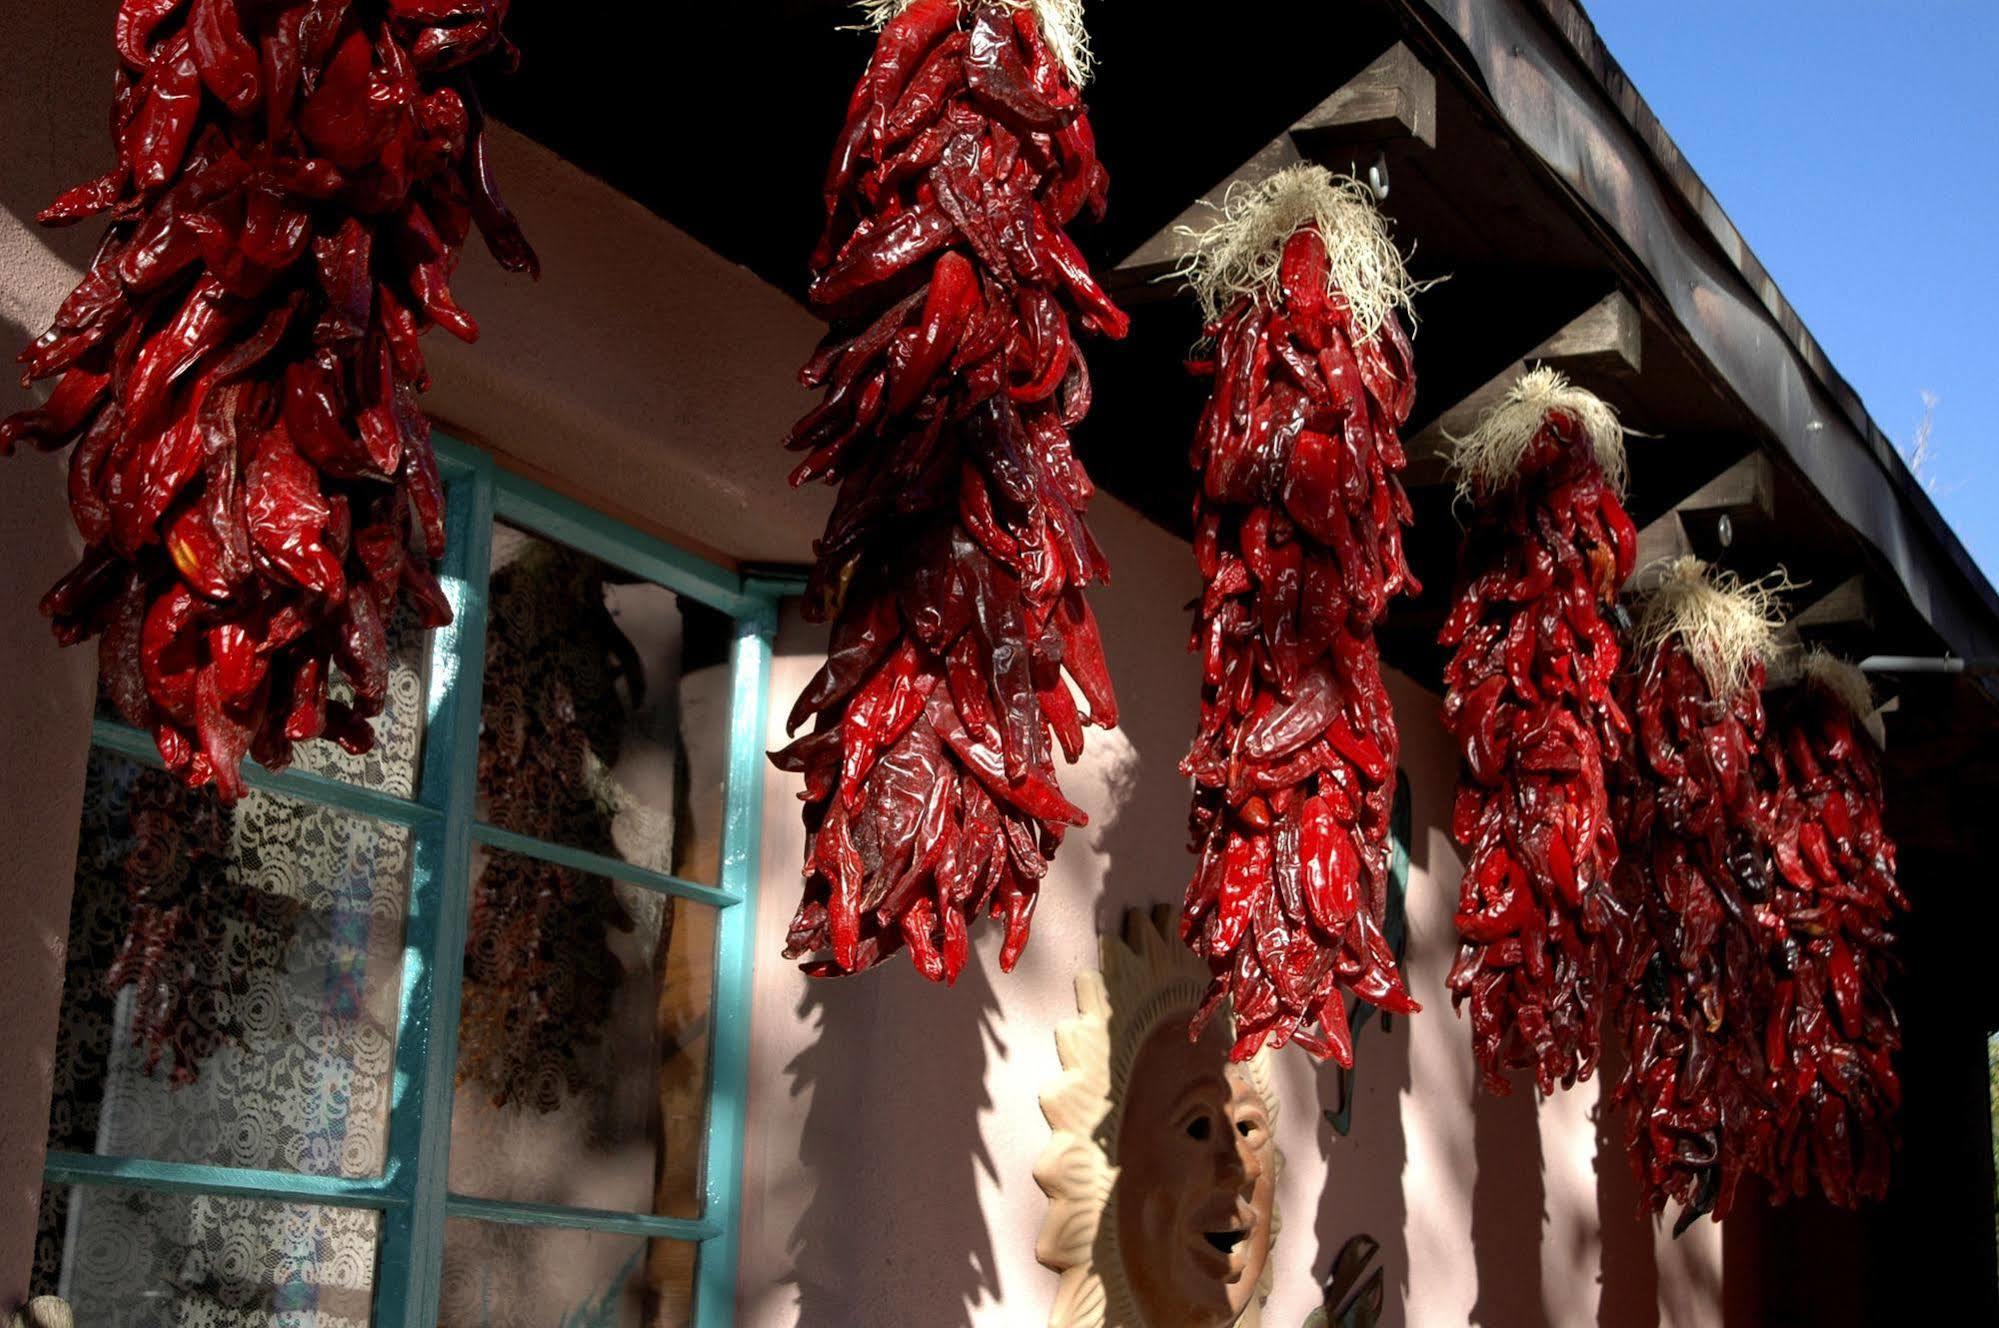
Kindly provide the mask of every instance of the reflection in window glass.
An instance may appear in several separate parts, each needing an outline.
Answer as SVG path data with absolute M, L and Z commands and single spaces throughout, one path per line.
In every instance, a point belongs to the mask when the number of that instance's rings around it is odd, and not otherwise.
M 58 1294 L 70 1302 L 79 1326 L 105 1328 L 367 1328 L 371 1315 L 379 1216 L 366 1210 L 81 1186 L 43 1189 L 43 1223 L 61 1233 L 57 1241 L 39 1249 L 33 1278 L 34 1294 Z
M 452 1220 L 446 1226 L 440 1328 L 681 1328 L 690 1323 L 694 1247 L 676 1242 L 594 1232 Z
M 52 1149 L 353 1177 L 379 1175 L 385 1152 L 410 859 L 409 831 L 342 812 L 252 791 L 233 808 L 222 808 L 208 791 L 190 792 L 165 773 L 95 749 L 89 759 L 48 1139 Z
M 309 778 L 223 806 L 154 769 L 99 748 L 90 758 L 49 1134 L 52 1150 L 274 1173 L 254 1186 L 299 1202 L 200 1195 L 216 1172 L 103 1168 L 105 1183 L 44 1187 L 31 1289 L 69 1297 L 82 1324 L 222 1328 L 341 1328 L 370 1324 L 378 1259 L 401 1270 L 383 1297 L 401 1296 L 404 1271 L 444 1294 L 443 1324 L 658 1328 L 689 1323 L 698 1244 L 465 1219 L 452 1219 L 445 1251 L 415 1248 L 408 1209 L 340 1209 L 285 1177 L 375 1178 L 385 1173 L 415 831 L 319 804 L 360 802 Z M 559 544 L 496 524 L 490 563 L 465 572 L 490 587 L 487 633 L 435 641 L 404 614 L 390 624 L 391 684 L 367 754 L 301 743 L 294 768 L 412 801 L 420 794 L 430 648 L 440 646 L 455 677 L 484 666 L 475 788 L 423 788 L 425 844 L 470 876 L 444 880 L 434 853 L 419 883 L 427 907 L 464 897 L 470 910 L 447 1179 L 452 1191 L 500 1203 L 728 1220 L 729 1206 L 703 1214 L 718 911 L 652 888 L 651 872 L 712 885 L 719 879 L 734 624 L 726 615 Z M 539 843 L 609 857 L 613 879 L 497 848 L 492 823 Z M 475 795 L 474 827 L 438 814 L 464 793 Z M 470 863 L 454 856 L 463 829 L 474 839 Z
M 566 547 L 497 523 L 494 532 L 479 760 L 479 816 L 502 828 L 709 884 L 716 879 L 727 721 L 726 661 L 729 633 L 727 617 Z
M 457 1058 L 461 1083 L 454 1108 L 449 1187 L 455 1192 L 481 1197 L 683 1217 L 699 1216 L 702 1143 L 704 1138 L 715 927 L 713 908 L 504 852 L 477 861 Z

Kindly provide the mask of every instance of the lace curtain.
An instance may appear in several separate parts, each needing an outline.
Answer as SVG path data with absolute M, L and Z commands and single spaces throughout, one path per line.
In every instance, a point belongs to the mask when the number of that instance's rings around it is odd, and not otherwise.
M 97 749 L 89 760 L 54 1078 L 49 1146 L 76 1151 L 352 1177 L 379 1175 L 385 1154 L 410 850 L 407 830 L 253 791 L 228 811 L 159 772 Z M 81 1323 L 117 1328 L 157 1325 L 360 1325 L 368 1323 L 374 1261 L 373 1213 L 79 1187 L 49 1193 L 38 1234 L 36 1284 L 71 1299 Z M 398 623 L 389 707 L 377 721 L 378 747 L 363 757 L 315 743 L 300 762 L 322 773 L 405 795 L 414 788 L 421 739 L 423 640 L 409 623 Z M 150 953 L 119 956 L 128 931 L 137 927 Z
M 100 751 L 91 755 L 49 1135 L 52 1148 L 344 1176 L 378 1176 L 384 1159 L 411 849 L 407 830 L 254 792 L 226 813 L 155 772 Z M 579 873 L 549 870 L 507 853 L 474 859 L 475 908 L 449 1181 L 454 1191 L 488 1197 L 690 1216 L 697 1210 L 714 924 L 707 909 Z M 682 742 L 682 607 L 659 587 L 607 581 L 601 564 L 500 526 L 496 533 L 482 739 L 481 816 L 532 835 L 690 876 L 714 856 L 725 705 L 703 721 L 717 736 Z M 92 1328 L 344 1328 L 369 1322 L 378 1219 L 354 1210 L 75 1187 L 45 1194 L 35 1289 L 65 1294 Z M 445 1328 L 668 1327 L 686 1321 L 693 1252 L 668 1243 L 452 1221 L 443 1268 Z M 301 749 L 302 766 L 395 793 L 413 793 L 421 755 L 424 641 L 404 633 L 377 750 L 357 759 L 321 743 Z M 704 647 L 694 691 L 727 698 L 719 649 Z M 136 911 L 159 933 L 153 950 L 118 961 Z M 534 918 L 533 899 L 554 895 L 563 907 Z

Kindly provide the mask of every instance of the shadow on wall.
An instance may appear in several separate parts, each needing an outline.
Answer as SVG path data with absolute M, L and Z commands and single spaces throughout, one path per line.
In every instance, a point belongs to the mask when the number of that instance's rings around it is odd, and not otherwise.
M 1541 1245 L 1548 1228 L 1546 1182 L 1539 1121 L 1539 1101 L 1531 1081 L 1502 1098 L 1479 1087 L 1473 1100 L 1474 1140 L 1477 1169 L 1472 1196 L 1471 1231 L 1477 1271 L 1477 1298 L 1471 1310 L 1471 1323 L 1498 1328 L 1539 1322 L 1545 1313 Z
M 7 555 L 0 570 L 0 672 L 9 682 L 9 696 L 0 703 L 0 732 L 7 733 L 11 758 L 0 765 L 0 797 L 21 820 L 10 834 L 10 864 L 4 880 L 11 926 L 0 940 L 0 1008 L 8 1011 L 13 1058 L 10 1095 L 0 1103 L 0 1138 L 10 1141 L 0 1161 L 0 1306 L 25 1299 L 41 1192 L 42 1143 L 47 1131 L 59 1001 L 64 968 L 84 746 L 75 736 L 87 722 L 94 690 L 94 649 L 59 651 L 36 608 L 37 599 L 72 562 L 78 544 L 62 498 L 65 467 L 58 458 L 21 454 L 0 462 L 0 547 Z M 0 317 L 0 342 L 10 349 L 25 343 L 28 334 L 16 320 Z
M 1312 1066 L 1301 1053 L 1289 1054 L 1314 1077 L 1316 1095 L 1295 1095 L 1299 1102 L 1316 1102 L 1319 1157 L 1325 1176 L 1314 1214 L 1313 1285 L 1324 1288 L 1345 1245 L 1358 1234 L 1372 1237 L 1380 1247 L 1372 1265 L 1383 1274 L 1385 1315 L 1390 1322 L 1407 1302 L 1410 1279 L 1403 1173 L 1408 1159 L 1402 1102 L 1412 1082 L 1408 1018 L 1397 1016 L 1383 1022 L 1377 1014 L 1355 1038 L 1356 1067 L 1345 1088 L 1337 1065 Z M 1329 1118 L 1347 1104 L 1351 1092 L 1350 1133 L 1340 1135 Z
M 1119 725 L 1114 734 L 1090 729 L 1087 742 L 1107 759 L 1101 809 L 1090 827 L 1070 834 L 1087 836 L 1089 848 L 1106 863 L 1103 887 L 1095 903 L 1095 935 L 1118 936 L 1127 911 L 1165 904 L 1180 908 L 1194 862 L 1186 831 L 1191 787 L 1178 768 L 1193 736 L 1201 691 L 1199 660 L 1184 648 L 1189 617 L 1181 607 L 1186 595 L 1199 593 L 1199 579 L 1188 548 L 1148 527 L 1130 528 L 1138 519 L 1122 507 L 1092 513 L 1093 528 L 1116 566 L 1152 572 L 1159 581 L 1119 593 L 1100 592 L 1091 598 L 1119 701 Z M 1081 782 L 1071 766 L 1060 770 L 1065 790 Z
M 981 1118 L 993 1106 L 986 1090 L 988 1051 L 1004 1062 L 1007 1049 L 995 1030 L 998 1003 L 985 968 L 990 958 L 976 950 L 954 987 L 930 986 L 900 955 L 863 977 L 808 982 L 795 1013 L 813 1028 L 808 1046 L 786 1066 L 793 1096 L 812 1095 L 797 1151 L 799 1172 L 811 1179 L 814 1194 L 791 1233 L 789 1282 L 797 1287 L 797 1322 L 804 1325 L 873 1324 L 892 1306 L 895 1322 L 934 1328 L 972 1328 L 974 1306 L 1000 1295 L 995 1258 L 981 1203 L 981 1183 L 997 1182 L 996 1170 L 981 1135 Z
M 1596 1112 L 1596 1169 L 1601 1248 L 1601 1288 L 1597 1321 L 1601 1328 L 1655 1328 L 1659 1321 L 1659 1276 L 1654 1245 L 1655 1218 L 1639 1214 L 1640 1194 L 1625 1145 L 1625 1111 L 1607 1101 L 1626 1068 L 1620 1039 L 1607 1027 L 1602 1059 L 1597 1071 L 1603 1090 Z
M 1380 1246 L 1371 1266 L 1383 1276 L 1384 1321 L 1395 1322 L 1409 1298 L 1410 1277 L 1404 1173 L 1409 1157 L 1403 1106 L 1413 1081 L 1409 1017 L 1373 1013 L 1355 1034 L 1355 1069 L 1345 1076 L 1334 1064 L 1316 1065 L 1301 1054 L 1286 1054 L 1311 1074 L 1315 1091 L 1298 1099 L 1316 1103 L 1318 1153 L 1325 1176 L 1314 1214 L 1313 1284 L 1324 1289 L 1346 1244 L 1357 1235 L 1371 1236 Z M 1411 813 L 1404 831 L 1409 840 L 1408 890 L 1429 879 L 1428 837 L 1414 806 L 1420 780 L 1410 779 Z M 1331 1119 L 1346 1111 L 1347 1133 L 1337 1131 Z M 1362 1275 L 1362 1287 L 1374 1274 L 1369 1270 Z

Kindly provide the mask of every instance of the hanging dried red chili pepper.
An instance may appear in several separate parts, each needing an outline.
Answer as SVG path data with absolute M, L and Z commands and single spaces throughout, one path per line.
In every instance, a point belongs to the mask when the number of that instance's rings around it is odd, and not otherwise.
M 872 60 L 855 90 L 826 182 L 827 228 L 814 259 L 810 301 L 834 326 L 800 376 L 825 398 L 793 428 L 786 446 L 805 453 L 792 483 L 823 478 L 840 486 L 806 597 L 807 616 L 834 620 L 828 660 L 791 708 L 789 731 L 816 716 L 814 731 L 772 756 L 778 767 L 805 775 L 806 885 L 785 949 L 815 975 L 858 972 L 908 944 L 917 968 L 933 980 L 953 981 L 967 959 L 969 923 L 982 913 L 1006 918 L 1001 968 L 1011 969 L 1025 944 L 1040 882 L 1066 827 L 1086 820 L 1059 790 L 1048 733 L 1076 760 L 1086 724 L 1114 725 L 1116 707 L 1084 586 L 1108 573 L 1082 518 L 1093 489 L 1068 440 L 1090 405 L 1090 380 L 1070 323 L 1119 338 L 1128 327 L 1063 229 L 1083 211 L 1101 216 L 1107 183 L 1078 91 L 1086 64 L 1077 7 L 1068 0 L 882 0 L 869 6 L 882 26 Z
M 1466 854 L 1457 922 L 1461 951 L 1448 980 L 1458 1009 L 1470 1003 L 1474 1050 L 1489 1091 L 1509 1093 L 1508 1070 L 1531 1069 L 1542 1093 L 1588 1078 L 1597 1063 L 1607 963 L 1605 895 L 1619 849 L 1609 810 L 1605 769 L 1617 760 L 1630 726 L 1611 691 L 1622 653 L 1610 619 L 1636 556 L 1636 533 L 1619 499 L 1624 477 L 1623 431 L 1607 405 L 1544 368 L 1524 374 L 1502 403 L 1455 447 L 1454 465 L 1473 512 L 1462 546 L 1457 599 L 1439 640 L 1454 652 L 1445 674 L 1444 721 L 1463 751 L 1451 833 Z
M 100 677 L 120 715 L 153 733 L 166 766 L 191 787 L 213 782 L 225 803 L 241 795 L 243 757 L 282 767 L 295 742 L 325 736 L 356 752 L 369 748 L 388 682 L 385 624 L 401 593 L 429 626 L 451 616 L 431 567 L 443 544 L 442 488 L 417 396 L 428 384 L 417 337 L 435 322 L 466 341 L 477 331 L 446 285 L 473 224 L 505 267 L 533 272 L 536 260 L 494 187 L 468 66 L 490 55 L 514 56 L 500 29 L 508 0 L 293 0 L 123 0 L 115 32 L 120 59 L 111 123 L 119 161 L 106 176 L 63 194 L 40 218 L 61 225 L 106 212 L 112 222 L 87 273 L 22 359 L 25 383 L 61 375 L 47 403 L 0 422 L 0 453 L 23 441 L 48 451 L 71 445 L 69 500 L 86 552 L 41 603 L 64 644 L 100 637 Z M 328 698 L 334 668 L 352 684 L 352 701 Z
M 1190 847 L 1200 856 L 1182 908 L 1181 934 L 1214 975 L 1194 1036 L 1224 997 L 1234 1004 L 1237 1060 L 1293 1040 L 1314 1056 L 1352 1065 L 1347 992 L 1391 1012 L 1415 1011 L 1383 933 L 1398 737 L 1372 633 L 1394 595 L 1417 592 L 1400 539 L 1412 512 L 1397 476 L 1405 461 L 1397 433 L 1415 398 L 1412 352 L 1400 320 L 1414 289 L 1365 187 L 1310 166 L 1292 168 L 1230 198 L 1220 221 L 1202 236 L 1185 272 L 1203 304 L 1215 360 L 1194 367 L 1216 383 L 1191 449 L 1200 484 L 1195 503 L 1195 554 L 1206 588 L 1197 608 L 1191 646 L 1204 659 L 1200 727 L 1181 769 L 1194 780 Z
M 1774 866 L 1771 897 L 1755 909 L 1774 974 L 1762 1031 L 1774 1125 L 1765 1171 L 1779 1200 L 1818 1189 L 1831 1201 L 1848 1206 L 1886 1194 L 1895 1142 L 1892 1120 L 1900 1102 L 1900 1084 L 1891 1059 L 1900 1046 L 1900 1027 L 1886 988 L 1894 962 L 1889 927 L 1908 902 L 1896 882 L 1894 846 L 1882 827 L 1883 788 L 1878 753 L 1883 737 L 1864 675 L 1828 655 L 1815 653 L 1804 658 L 1799 685 L 1776 695 L 1768 738 L 1759 746 L 1757 763 Z
M 1624 853 L 1614 874 L 1613 981 L 1628 1067 L 1612 1098 L 1628 1108 L 1626 1140 L 1646 1208 L 1659 1212 L 1669 1198 L 1682 1206 L 1676 1233 L 1710 1211 L 1718 1222 L 1730 1210 L 1742 1175 L 1761 1168 L 1772 1133 L 1762 1045 L 1769 976 L 1752 910 L 1771 896 L 1762 850 L 1770 830 L 1751 764 L 1766 727 L 1761 692 L 1777 619 L 1771 585 L 1748 585 L 1688 557 L 1673 563 L 1647 599 L 1637 629 L 1633 756 L 1620 776 L 1617 803 Z

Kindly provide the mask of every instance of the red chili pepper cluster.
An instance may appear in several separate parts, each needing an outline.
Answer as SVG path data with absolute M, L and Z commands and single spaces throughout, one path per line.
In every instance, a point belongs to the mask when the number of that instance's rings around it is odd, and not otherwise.
M 1615 981 L 1628 1067 L 1612 1099 L 1630 1107 L 1626 1139 L 1645 1205 L 1658 1212 L 1669 1197 L 1683 1206 L 1676 1232 L 1710 1211 L 1718 1222 L 1730 1209 L 1743 1174 L 1761 1169 L 1773 1127 L 1761 1048 L 1770 974 L 1751 910 L 1771 896 L 1762 850 L 1770 830 L 1752 765 L 1765 730 L 1761 652 L 1700 641 L 1715 614 L 1762 621 L 1753 601 L 1712 583 L 1698 563 L 1688 560 L 1673 569 L 1642 621 L 1635 702 L 1636 743 L 1619 800 L 1625 853 L 1613 877 L 1620 915 L 1614 927 Z M 1659 611 L 1667 595 L 1693 605 L 1694 620 Z
M 1459 595 L 1439 639 L 1455 652 L 1445 672 L 1444 721 L 1463 751 L 1451 833 L 1467 855 L 1456 922 L 1461 953 L 1448 978 L 1456 1007 L 1471 1007 L 1474 1049 L 1488 1090 L 1509 1093 L 1508 1070 L 1531 1069 L 1542 1092 L 1589 1077 L 1597 1063 L 1607 970 L 1605 892 L 1619 851 L 1604 772 L 1622 749 L 1630 724 L 1611 693 L 1622 651 L 1609 620 L 1636 556 L 1636 533 L 1599 459 L 1599 445 L 1615 449 L 1622 433 L 1601 403 L 1537 370 L 1459 447 L 1466 492 L 1476 507 L 1463 544 Z
M 62 375 L 46 405 L 0 423 L 0 452 L 23 440 L 50 451 L 71 444 L 69 504 L 87 550 L 41 605 L 65 645 L 100 635 L 100 674 L 121 716 L 153 732 L 166 765 L 191 787 L 213 781 L 225 801 L 241 796 L 243 757 L 282 767 L 296 741 L 324 736 L 366 751 L 388 686 L 385 623 L 399 593 L 408 592 L 427 626 L 451 616 L 430 566 L 443 545 L 442 491 L 417 393 L 428 385 L 417 337 L 434 322 L 469 341 L 477 328 L 446 289 L 462 243 L 475 222 L 505 267 L 534 271 L 534 257 L 494 188 L 467 65 L 508 45 L 499 31 L 508 0 L 124 0 L 116 21 L 119 66 L 111 122 L 119 162 L 106 176 L 65 193 L 40 218 L 57 225 L 108 212 L 112 223 L 86 275 L 22 359 L 25 382 Z M 327 698 L 331 666 L 352 683 L 352 701 Z
M 1241 296 L 1212 327 L 1214 391 L 1198 426 L 1191 462 L 1200 473 L 1194 550 L 1206 588 L 1197 608 L 1192 646 L 1204 659 L 1200 725 L 1182 770 L 1195 781 L 1190 833 L 1199 861 L 1184 901 L 1180 932 L 1214 975 L 1194 1036 L 1225 997 L 1231 1000 L 1237 1029 L 1234 1059 L 1293 1040 L 1315 1057 L 1353 1064 L 1345 990 L 1388 1011 L 1414 1012 L 1383 930 L 1398 737 L 1372 632 L 1394 594 L 1416 592 L 1400 537 L 1412 511 L 1397 476 L 1405 461 L 1397 433 L 1415 398 L 1409 340 L 1392 310 L 1372 333 L 1358 325 L 1347 296 L 1331 281 L 1326 238 L 1309 223 L 1284 237 L 1276 293 Z
M 1085 209 L 1101 215 L 1107 182 L 1078 93 L 1041 34 L 1036 8 L 992 0 L 917 0 L 888 20 L 852 100 L 825 187 L 828 227 L 815 258 L 810 300 L 835 326 L 801 376 L 825 398 L 792 429 L 786 445 L 807 453 L 792 482 L 824 477 L 840 484 L 806 600 L 809 615 L 835 617 L 828 660 L 791 709 L 789 729 L 816 715 L 815 730 L 772 758 L 806 778 L 806 889 L 788 936 L 786 955 L 828 954 L 805 967 L 814 975 L 860 971 L 905 945 L 930 979 L 953 981 L 967 958 L 969 922 L 982 912 L 1006 917 L 1001 966 L 1010 970 L 1026 942 L 1039 884 L 1067 826 L 1086 820 L 1057 787 L 1049 730 L 1072 762 L 1082 751 L 1082 724 L 1114 725 L 1116 707 L 1084 586 L 1108 571 L 1081 518 L 1093 489 L 1067 438 L 1090 406 L 1089 378 L 1069 322 L 1118 338 L 1128 322 L 1098 286 L 1063 228 Z M 1089 706 L 1078 709 L 1065 670 Z
M 1891 1125 L 1901 1094 L 1891 1057 L 1901 1044 L 1898 1020 L 1885 991 L 1892 960 L 1889 925 L 1908 902 L 1895 881 L 1895 848 L 1882 829 L 1882 784 L 1877 755 L 1868 738 L 1855 733 L 1853 698 L 1865 698 L 1865 683 L 1854 673 L 1844 689 L 1824 682 L 1845 666 L 1823 662 L 1773 707 L 1770 735 L 1758 752 L 1775 871 L 1771 898 L 1757 909 L 1774 971 L 1773 991 L 1762 1027 L 1775 1124 L 1765 1171 L 1779 1197 L 1803 1196 L 1815 1175 L 1826 1198 L 1846 1206 L 1885 1195 L 1894 1145 Z

